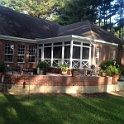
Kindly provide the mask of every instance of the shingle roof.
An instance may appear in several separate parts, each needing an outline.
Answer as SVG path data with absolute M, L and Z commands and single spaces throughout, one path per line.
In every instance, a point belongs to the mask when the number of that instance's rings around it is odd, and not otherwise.
M 56 22 L 52 22 L 39 18 L 30 16 L 16 12 L 11 9 L 0 6 L 0 34 L 2 35 L 6 35 L 19 37 L 32 39 L 39 38 L 45 38 L 56 37 L 57 35 L 58 30 L 59 28 L 59 24 L 55 23 Z
M 16 36 L 17 37 L 26 38 L 31 39 L 40 38 L 42 39 L 55 37 L 59 36 L 70 35 L 76 35 L 99 40 L 103 40 L 112 43 L 121 43 L 121 40 L 113 35 L 112 33 L 108 32 L 97 26 L 88 21 L 83 21 L 76 23 L 63 26 L 61 26 L 58 24 L 54 22 L 48 21 L 47 20 L 35 17 L 34 17 L 16 12 L 11 9 L 0 6 L 0 35 Z
M 122 41 L 111 33 L 93 24 L 89 21 L 80 21 L 82 22 L 78 22 L 73 24 L 62 26 L 60 27 L 58 32 L 58 36 L 69 35 L 76 35 L 85 37 L 89 38 L 93 38 L 93 39 L 106 41 L 111 43 L 115 43 L 119 44 L 117 43 L 122 43 Z

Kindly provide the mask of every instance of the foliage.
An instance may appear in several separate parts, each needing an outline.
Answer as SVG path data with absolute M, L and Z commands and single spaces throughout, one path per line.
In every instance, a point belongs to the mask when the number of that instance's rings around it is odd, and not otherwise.
M 7 64 L 3 62 L 0 62 L 0 72 L 5 73 L 7 72 Z
M 109 66 L 106 68 L 106 72 L 108 76 L 117 75 L 121 74 L 120 73 L 120 69 L 115 66 Z
M 78 67 L 76 66 L 75 66 L 70 70 L 73 71 L 78 71 Z
M 41 69 L 48 69 L 49 68 L 49 64 L 45 61 L 40 61 L 37 66 L 38 67 Z
M 62 71 L 67 71 L 69 67 L 69 65 L 67 64 L 63 64 L 59 65 L 56 67 Z
M 109 59 L 111 60 L 106 60 L 102 62 L 100 66 L 101 66 L 101 69 L 106 70 L 108 66 L 113 66 L 114 64 L 114 60 L 113 60 Z M 119 64 L 117 62 L 115 66 L 118 68 L 119 68 Z

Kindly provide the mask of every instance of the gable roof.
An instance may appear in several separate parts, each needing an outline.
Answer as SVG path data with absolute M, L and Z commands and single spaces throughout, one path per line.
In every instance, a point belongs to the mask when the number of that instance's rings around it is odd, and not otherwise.
M 59 28 L 59 24 L 55 23 L 56 22 L 47 21 L 47 20 L 35 17 L 34 17 L 27 15 L 16 12 L 11 9 L 0 6 L 0 34 L 3 35 L 13 36 L 18 37 L 31 39 L 40 38 L 42 38 L 40 39 L 45 38 L 56 37 L 57 35 L 58 30 Z
M 69 35 L 76 35 L 85 37 L 94 39 L 95 40 L 101 40 L 106 41 L 112 43 L 118 43 L 116 44 L 122 43 L 122 41 L 111 33 L 93 24 L 89 21 L 80 21 L 82 22 L 78 22 L 76 23 L 63 26 L 60 27 L 58 32 L 58 36 Z
M 96 40 L 100 40 L 105 41 L 110 43 L 114 43 L 118 44 L 123 42 L 122 41 L 111 33 L 106 31 L 99 27 L 95 25 L 88 21 L 84 21 L 76 23 L 63 26 L 61 26 L 58 24 L 54 22 L 48 21 L 44 19 L 38 18 L 16 12 L 11 9 L 0 6 L 0 35 L 12 36 L 17 37 L 31 39 L 37 39 L 35 38 L 43 39 L 56 37 L 60 36 L 71 35 L 75 35 L 90 38 Z

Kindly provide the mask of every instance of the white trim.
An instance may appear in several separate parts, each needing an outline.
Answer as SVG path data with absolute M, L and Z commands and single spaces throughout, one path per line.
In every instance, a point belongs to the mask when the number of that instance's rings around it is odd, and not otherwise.
M 72 68 L 72 60 L 73 56 L 72 58 L 73 52 L 73 40 L 71 40 L 70 45 L 70 67 L 68 68 Z
M 19 42 L 17 41 L 22 42 L 26 42 L 33 43 L 37 43 L 36 40 L 35 40 L 24 38 L 17 37 L 4 35 L 0 35 L 0 39 L 5 40 L 9 40 Z
M 114 46 L 118 46 L 119 45 L 115 43 L 111 43 L 103 40 L 98 40 L 91 38 L 84 37 L 75 35 L 70 35 L 55 37 L 43 39 L 33 39 L 35 40 L 31 39 L 23 38 L 11 36 L 4 35 L 0 35 L 0 39 L 7 40 L 9 40 L 19 42 L 19 41 L 22 42 L 35 43 L 42 44 L 40 43 L 45 43 L 58 42 L 59 39 L 59 42 L 62 42 L 66 40 L 68 41 L 69 39 L 69 41 L 73 40 L 77 40 L 75 39 L 79 40 L 79 39 L 83 41 L 86 41 L 87 43 L 87 41 L 91 43 L 92 44 L 97 43 L 106 44 Z

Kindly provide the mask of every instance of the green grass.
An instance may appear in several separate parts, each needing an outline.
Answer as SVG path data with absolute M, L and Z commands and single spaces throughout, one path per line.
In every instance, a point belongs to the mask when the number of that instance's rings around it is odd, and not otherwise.
M 110 95 L 106 95 L 101 97 L 75 97 L 67 95 L 61 96 L 55 96 L 46 95 L 48 96 L 42 95 L 34 95 L 29 97 L 29 100 L 27 95 L 17 95 L 19 96 L 13 95 L 7 95 L 0 93 L 0 124 L 123 124 L 124 122 L 124 98 L 122 97 Z

